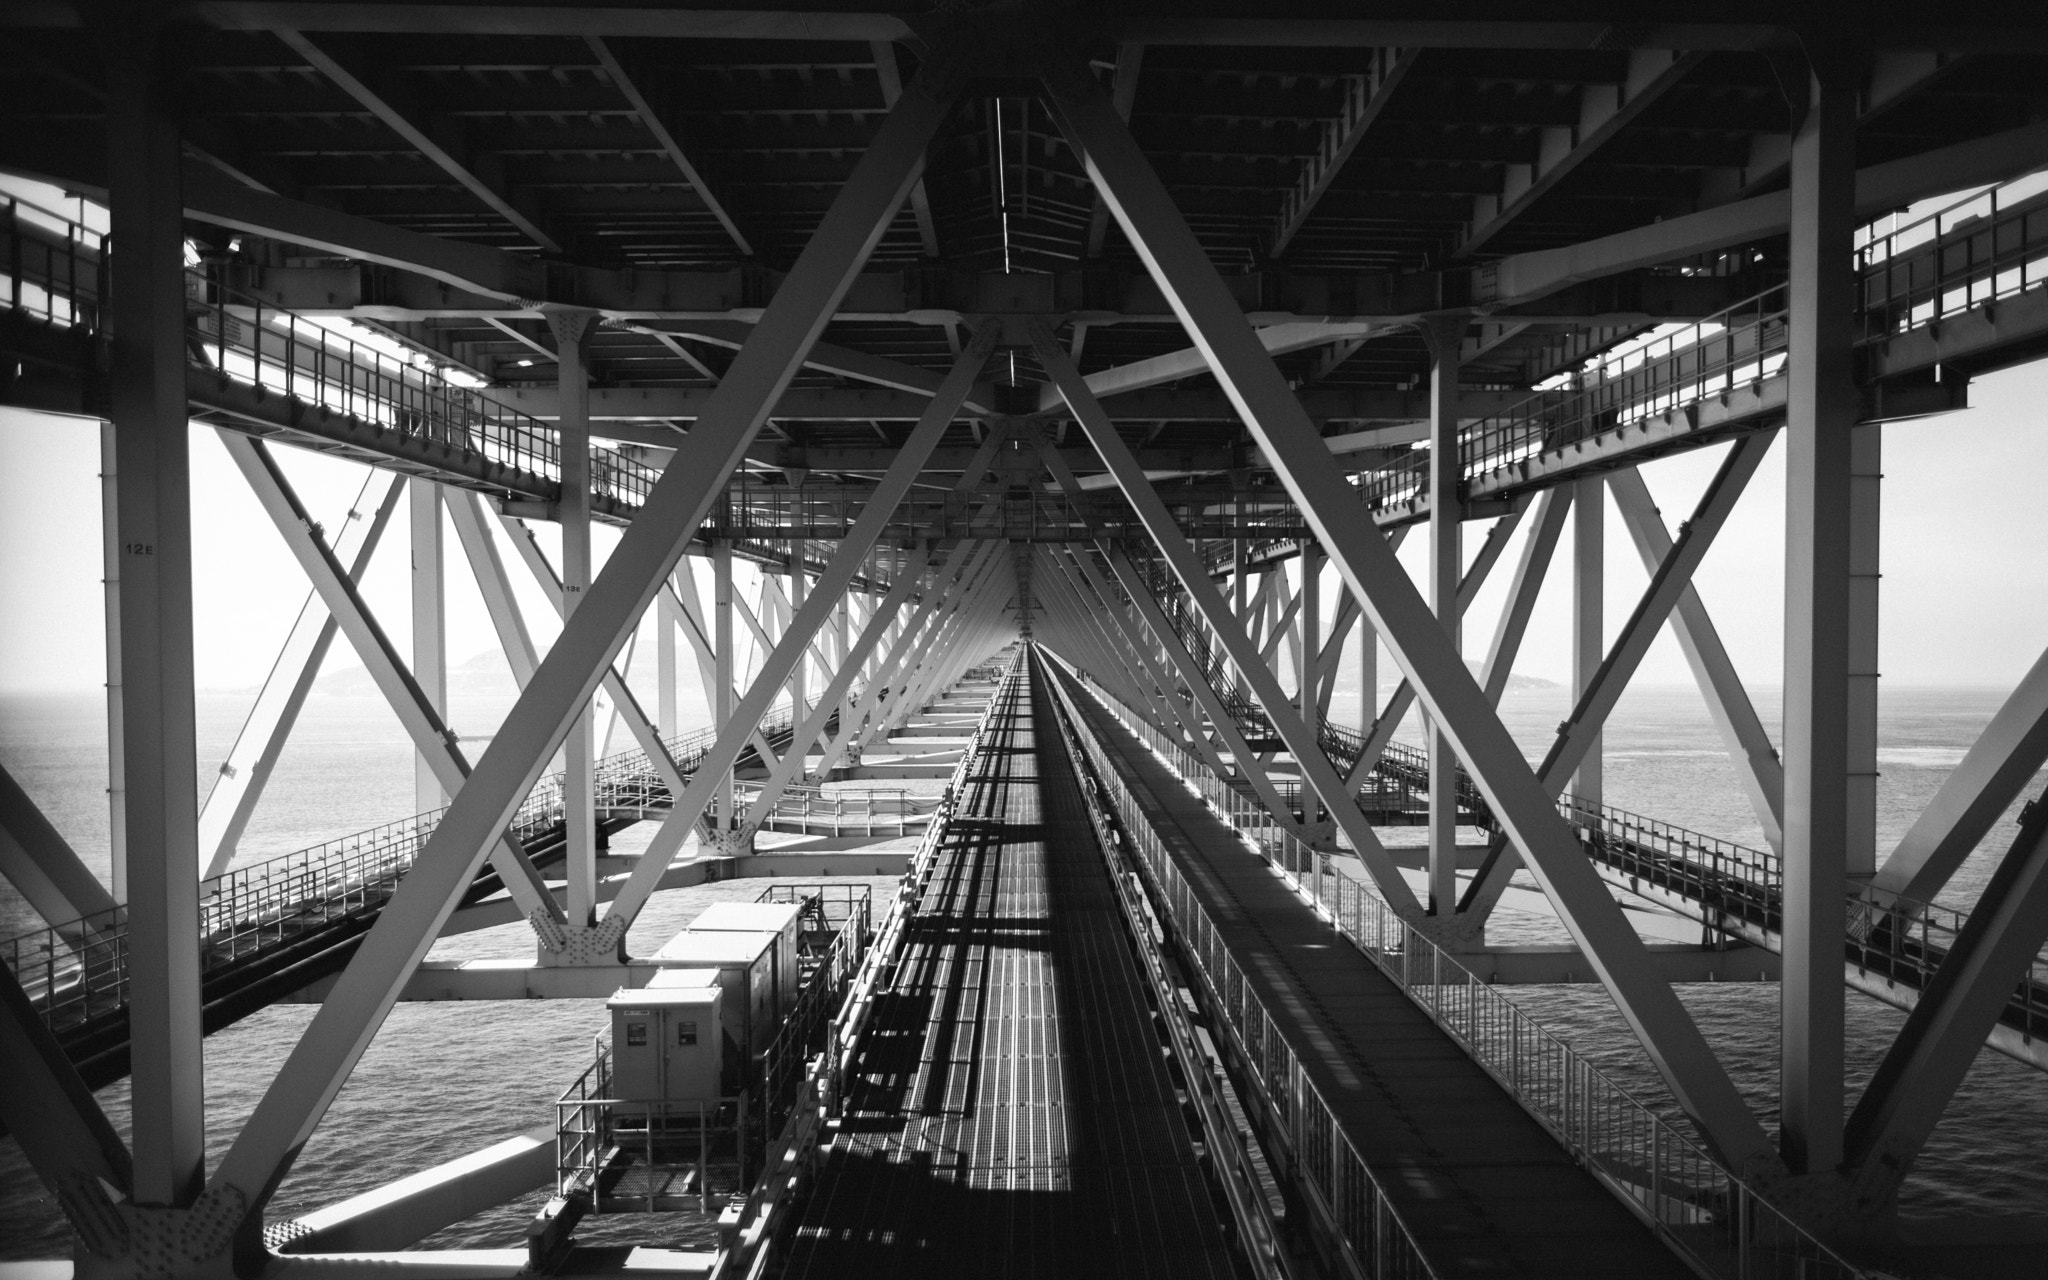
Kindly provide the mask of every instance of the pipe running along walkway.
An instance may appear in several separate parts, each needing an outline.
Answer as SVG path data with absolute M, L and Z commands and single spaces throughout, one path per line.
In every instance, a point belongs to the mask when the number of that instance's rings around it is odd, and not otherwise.
M 879 996 L 846 1084 L 839 1135 L 787 1238 L 783 1275 L 790 1280 L 847 1275 L 1221 1278 L 1250 1274 L 1221 1226 L 1230 1216 L 1212 1194 L 1182 1112 L 1136 956 L 1071 763 L 1050 730 L 1050 694 L 1022 668 L 998 695 L 983 752 L 964 780 L 956 809 L 909 915 L 891 986 Z
M 1297 1080 L 1292 1096 L 1268 1097 L 1267 1126 L 1309 1135 L 1296 1157 L 1304 1172 L 1328 1188 L 1332 1224 L 1367 1268 L 1389 1257 L 1383 1237 L 1394 1218 L 1428 1269 L 1413 1274 L 1634 1280 L 1695 1274 L 1393 982 L 1319 916 L 1161 761 L 1077 684 L 1041 660 L 1041 679 L 1062 681 L 1081 724 L 1131 795 L 1211 929 L 1198 944 L 1227 954 L 1234 973 L 1224 1000 L 1265 1012 L 1247 1046 L 1259 1063 L 1238 1062 L 1236 1073 Z M 1392 1213 L 1373 1221 L 1363 1209 L 1377 1193 Z M 1331 1127 L 1306 1115 L 1320 1104 Z M 1272 1066 L 1289 1058 L 1297 1071 Z

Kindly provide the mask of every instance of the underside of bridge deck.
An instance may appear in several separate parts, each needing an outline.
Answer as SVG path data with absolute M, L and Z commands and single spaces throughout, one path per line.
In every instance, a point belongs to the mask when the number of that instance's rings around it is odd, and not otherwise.
M 2048 1069 L 2048 805 L 2028 809 L 2008 850 L 1993 832 L 2048 760 L 2048 657 L 2023 678 L 1903 838 L 1879 840 L 1877 731 L 1883 466 L 1887 424 L 1968 409 L 1971 380 L 2048 353 L 2048 16 L 1987 4 L 1726 4 L 1676 20 L 1615 4 L 1054 3 L 394 4 L 355 0 L 32 0 L 0 13 L 0 404 L 99 425 L 112 850 L 102 873 L 14 776 L 0 770 L 0 868 L 21 902 L 6 955 L 0 1117 L 71 1226 L 79 1275 L 249 1278 L 321 1265 L 266 1208 L 399 999 L 573 996 L 649 980 L 626 932 L 656 893 L 726 878 L 912 867 L 799 1070 L 710 1254 L 656 1268 L 737 1276 L 888 1264 L 1070 1274 L 1069 1259 L 1282 1275 L 1645 1274 L 1682 1254 L 1702 1274 L 1857 1275 L 1897 1263 L 1899 1190 L 1981 1048 Z M 262 590 L 300 608 L 236 743 L 202 794 L 194 708 L 195 567 L 193 430 L 214 436 L 305 582 Z M 414 815 L 278 858 L 252 857 L 244 836 L 337 637 L 406 735 Z M 1667 631 L 1684 655 L 1752 834 L 1697 831 L 1607 804 L 1602 728 Z M 1765 464 L 1784 475 L 1782 723 L 1768 725 L 1695 581 Z M 1512 981 L 1599 983 L 1659 1089 L 1646 1107 L 1490 991 Z M 271 1002 L 320 1002 L 240 1126 L 208 1135 L 205 1034 Z M 1737 973 L 1782 983 L 1767 1100 L 1714 1051 L 1675 985 Z M 1547 583 L 1570 597 L 1571 712 L 1546 742 L 1517 742 L 1500 711 Z M 519 693 L 487 738 L 452 728 L 448 611 L 475 598 Z M 997 1228 L 985 1128 L 1063 1140 L 1072 1177 Z M 1407 1038 L 1473 1087 L 1379 1148 Z M 1599 1231 L 1423 1201 L 1482 1206 L 1512 1181 L 1597 1194 Z M 1105 1034 L 1133 1065 L 1112 1081 L 1090 1053 L 1048 1101 L 1021 1039 Z M 438 938 L 490 925 L 528 931 L 502 967 L 421 966 Z M 1906 1011 L 1860 1090 L 1844 1044 L 1851 996 Z M 293 449 L 358 467 L 362 489 L 339 521 L 299 488 Z M 381 617 L 364 583 L 396 523 L 408 548 L 406 617 Z M 478 1272 L 600 1265 L 553 1247 L 580 1207 Z M 505 1173 L 391 1192 L 417 1227 Z M 1445 1146 L 1494 1107 L 1512 1174 Z M 1648 582 L 1626 610 L 1604 555 L 1610 511 Z M 1553 919 L 1562 942 L 1512 947 L 1494 915 L 1503 905 Z M 1702 481 L 1660 512 L 1658 460 L 1698 452 Z M 89 1089 L 128 1074 L 134 1123 L 118 1134 Z M 1324 1009 L 1318 984 L 1357 970 L 1380 1002 Z M 1261 946 L 1282 917 L 1333 950 L 1315 959 Z M 1995 869 L 1974 903 L 1955 899 L 1956 871 L 1972 856 Z M 400 1231 L 376 1265 L 432 1270 Z

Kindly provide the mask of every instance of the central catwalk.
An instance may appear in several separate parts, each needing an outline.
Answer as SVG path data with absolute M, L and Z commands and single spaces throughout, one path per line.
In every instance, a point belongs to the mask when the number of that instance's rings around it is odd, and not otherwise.
M 1035 735 L 1033 720 L 1051 714 L 1047 692 L 1033 688 L 1028 669 L 998 694 L 980 764 L 969 776 L 912 921 L 892 988 L 880 999 L 847 1093 L 843 1127 L 789 1243 L 784 1276 L 915 1275 L 1196 1279 L 1245 1275 L 1184 1124 L 1128 936 L 1072 770 L 1055 734 Z

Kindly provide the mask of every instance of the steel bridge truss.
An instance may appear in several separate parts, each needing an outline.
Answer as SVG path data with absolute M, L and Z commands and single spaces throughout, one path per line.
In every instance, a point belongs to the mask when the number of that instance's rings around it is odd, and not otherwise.
M 734 297 L 704 272 L 645 281 L 538 263 L 507 251 L 328 217 L 186 173 L 178 130 L 151 96 L 147 33 L 109 41 L 109 206 L 119 253 L 80 223 L 10 204 L 9 333 L 54 373 L 16 398 L 106 416 L 111 669 L 117 673 L 117 881 L 102 887 L 13 780 L 0 775 L 0 868 L 50 924 L 8 957 L 5 1118 L 95 1257 L 129 1259 L 152 1232 L 176 1234 L 175 1275 L 262 1272 L 265 1205 L 437 938 L 462 927 L 524 918 L 536 933 L 535 989 L 588 995 L 624 970 L 624 932 L 654 892 L 752 854 L 760 830 L 845 842 L 915 835 L 933 815 L 908 796 L 826 790 L 826 781 L 952 773 L 957 755 L 884 766 L 868 760 L 953 682 L 1022 634 L 1082 672 L 1116 713 L 1203 772 L 1212 804 L 1301 875 L 1346 867 L 1349 911 L 1402 949 L 1504 980 L 1598 979 L 1686 1116 L 1702 1160 L 1820 1238 L 1855 1242 L 1893 1211 L 1900 1182 L 1983 1044 L 2037 1066 L 2048 999 L 2048 811 L 2034 807 L 1974 911 L 1932 902 L 2048 757 L 2048 654 L 2034 667 L 1896 850 L 1875 847 L 1878 475 L 1884 422 L 1962 406 L 1965 369 L 2028 358 L 2047 333 L 2048 196 L 2021 179 L 2048 158 L 2038 125 L 1858 170 L 1851 150 L 1868 86 L 1817 49 L 1796 60 L 1801 101 L 1773 191 L 1564 249 L 1521 252 L 1475 268 L 1461 293 L 1396 282 L 1349 314 L 1273 316 L 1219 269 L 1127 121 L 1140 57 L 1119 55 L 1108 85 L 1060 41 L 936 39 L 786 270 Z M 1085 281 L 949 281 L 943 307 L 865 267 L 903 209 L 934 243 L 927 154 L 977 77 L 1022 78 L 1085 173 L 1092 240 L 1116 227 L 1144 270 L 1113 311 L 1074 305 Z M 211 422 L 309 584 L 302 610 L 206 803 L 194 801 L 187 419 Z M 414 744 L 418 817 L 250 867 L 236 861 L 251 816 L 336 635 L 345 638 Z M 1657 633 L 1676 635 L 1769 848 L 1748 850 L 1603 804 L 1599 734 Z M 1771 742 L 1691 579 L 1778 438 L 1788 465 L 1786 716 L 1782 756 Z M 1682 285 L 1691 318 L 1651 335 L 1632 313 L 1559 345 L 1543 385 L 1466 387 L 1460 371 L 1521 331 L 1495 314 L 1630 272 L 1783 236 L 1787 278 L 1734 299 L 1725 283 Z M 204 1159 L 203 1032 L 307 985 L 275 974 L 236 1004 L 220 983 L 340 922 L 348 928 L 310 1024 L 217 1164 Z M 1769 1134 L 1677 997 L 1672 982 L 1736 963 L 1777 972 L 1783 984 L 1778 1133 Z M 521 695 L 475 760 L 447 722 L 444 529 L 453 529 Z M 1518 179 L 1477 200 L 1454 260 L 1476 252 L 1695 63 L 1647 53 Z M 1571 579 L 1574 710 L 1532 767 L 1496 710 L 1552 570 Z M 331 323 L 350 316 L 401 326 L 437 305 L 488 318 L 556 363 L 554 386 L 465 385 L 453 363 Z M 1357 82 L 1269 234 L 1275 254 L 1294 240 L 1413 59 L 1393 51 Z M 293 46 L 545 251 L 562 245 L 313 36 Z M 1279 363 L 1304 350 L 1333 365 L 1395 332 L 1426 344 L 1427 385 L 1398 392 L 1323 392 Z M 262 279 L 184 257 L 186 216 L 348 254 L 348 267 L 282 268 Z M 705 387 L 593 387 L 596 338 L 628 331 L 678 353 L 729 352 Z M 277 444 L 318 449 L 374 468 L 347 519 L 323 528 L 276 461 Z M 358 588 L 402 502 L 412 536 L 412 648 L 401 653 Z M 1911 1011 L 1864 1094 L 1845 1097 L 1843 1003 L 1850 987 Z M 849 314 L 946 328 L 951 363 L 941 372 L 820 341 Z M 1638 463 L 1711 444 L 1721 465 L 1675 532 L 1655 506 Z M 1083 343 L 1144 307 L 1179 324 L 1186 347 L 1084 373 Z M 1624 521 L 1650 582 L 1609 643 L 1599 545 L 1607 510 Z M 1541 958 L 1486 942 L 1493 910 L 1539 899 L 1572 935 L 1571 953 Z M 1721 940 L 1683 954 L 1646 942 L 1623 898 L 1656 904 Z M 1148 421 L 1241 422 L 1245 448 L 1154 448 Z M 875 423 L 876 444 L 795 446 L 770 425 L 807 416 Z M 1858 231 L 1877 210 L 1984 182 L 2001 184 L 1921 224 Z M 1464 614 L 1497 571 L 1508 595 L 1477 673 L 1463 659 Z M 126 1070 L 134 1076 L 135 1136 L 123 1144 L 85 1087 Z M 661 146 L 742 252 L 749 233 L 672 134 Z M 678 631 L 696 664 L 713 728 L 678 736 Z M 626 684 L 635 637 L 654 618 L 659 698 L 650 713 Z M 521 611 L 508 546 L 562 624 L 543 651 Z M 660 826 L 630 865 L 601 856 L 607 830 L 640 819 Z M 1361 653 L 1365 706 L 1334 706 L 1338 662 Z M 1413 529 L 1428 539 L 1421 587 L 1394 557 Z M 1421 852 L 1387 848 L 1381 829 L 1425 825 Z M 623 530 L 600 569 L 590 547 L 593 521 Z M 1422 750 L 1393 741 L 1411 707 L 1428 727 Z M 527 520 L 559 524 L 561 556 L 544 554 Z M 736 593 L 735 560 L 760 566 L 757 600 Z M 1402 683 L 1374 706 L 1382 644 Z M 590 35 L 617 82 L 632 70 Z

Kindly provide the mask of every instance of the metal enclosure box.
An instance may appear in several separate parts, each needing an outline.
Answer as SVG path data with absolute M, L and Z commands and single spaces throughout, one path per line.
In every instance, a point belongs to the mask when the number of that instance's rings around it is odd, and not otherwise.
M 687 926 L 690 933 L 737 932 L 770 932 L 778 934 L 776 969 L 779 989 L 778 1012 L 785 1018 L 794 1006 L 801 989 L 799 959 L 802 919 L 802 904 L 781 902 L 747 903 L 728 902 L 711 905 Z
M 663 981 L 670 975 L 659 975 L 647 989 L 622 989 L 607 1001 L 612 1023 L 612 1093 L 619 1100 L 641 1102 L 716 1102 L 721 1095 L 721 1074 L 724 1046 L 720 1023 L 725 992 L 712 973 L 678 973 L 678 981 Z
M 725 996 L 721 1018 L 727 1035 L 750 1061 L 765 1052 L 780 1026 L 776 943 L 779 936 L 771 933 L 699 932 L 686 931 L 675 936 L 649 959 L 662 968 L 717 971 Z

